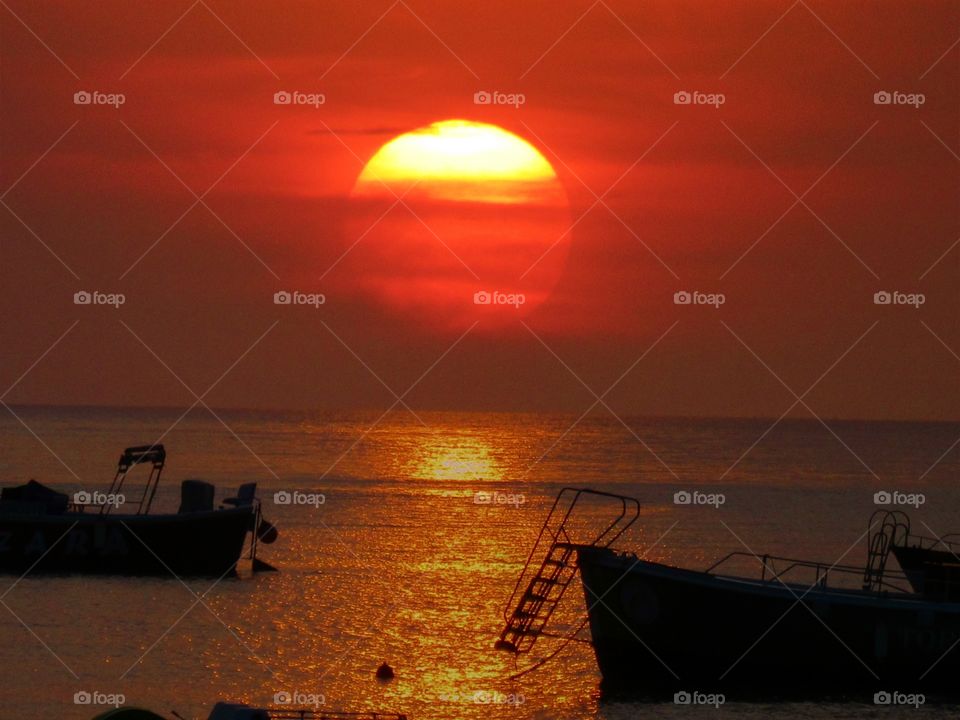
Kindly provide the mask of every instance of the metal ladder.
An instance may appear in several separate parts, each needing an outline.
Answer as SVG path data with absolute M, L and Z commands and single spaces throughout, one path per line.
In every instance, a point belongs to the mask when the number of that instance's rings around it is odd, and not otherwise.
M 884 584 L 884 576 L 886 565 L 892 546 L 897 545 L 901 546 L 906 545 L 907 539 L 910 535 L 910 523 L 909 518 L 905 513 L 895 510 L 877 510 L 871 516 L 868 526 L 868 531 L 879 523 L 879 528 L 871 534 L 868 543 L 867 558 L 864 573 L 862 589 L 880 591 Z
M 635 498 L 583 488 L 565 487 L 559 492 L 504 609 L 505 626 L 494 647 L 519 654 L 528 652 L 541 635 L 569 585 L 577 575 L 576 552 L 579 547 L 588 546 L 608 547 L 622 535 L 639 517 L 639 503 Z M 571 518 L 574 509 L 584 496 L 613 501 L 619 504 L 619 511 L 610 523 L 602 527 L 598 535 L 579 540 L 570 536 L 567 523 Z

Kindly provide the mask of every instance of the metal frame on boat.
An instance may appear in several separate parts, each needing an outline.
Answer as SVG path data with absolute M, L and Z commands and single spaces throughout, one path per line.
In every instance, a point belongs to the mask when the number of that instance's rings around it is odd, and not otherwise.
M 738 692 L 742 695 L 836 695 L 887 690 L 957 694 L 960 663 L 960 607 L 955 594 L 958 560 L 951 550 L 933 550 L 931 539 L 912 536 L 904 513 L 876 513 L 871 520 L 866 564 L 861 567 L 744 552 L 730 553 L 702 572 L 651 562 L 611 547 L 639 517 L 640 505 L 634 498 L 586 489 L 565 488 L 558 494 L 504 612 L 505 625 L 496 646 L 518 654 L 529 653 L 537 639 L 546 635 L 547 624 L 574 577 L 579 574 L 583 585 L 591 640 L 605 689 L 666 696 L 680 690 Z M 570 526 L 583 499 L 609 502 L 612 520 L 596 535 L 577 535 Z M 745 558 L 760 565 L 759 578 L 725 573 L 736 560 Z M 891 554 L 905 570 L 899 573 L 886 566 Z M 853 588 L 830 583 L 840 577 L 850 578 Z

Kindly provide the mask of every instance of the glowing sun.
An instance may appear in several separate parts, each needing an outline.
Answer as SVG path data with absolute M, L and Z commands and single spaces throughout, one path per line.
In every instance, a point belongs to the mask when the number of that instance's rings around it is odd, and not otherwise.
M 563 271 L 571 232 L 567 197 L 553 167 L 539 150 L 520 136 L 494 125 L 464 120 L 446 120 L 396 136 L 378 149 L 364 167 L 353 188 L 348 258 L 344 272 L 345 292 L 357 293 L 390 311 L 420 315 L 428 325 L 459 326 L 476 321 L 502 326 L 545 302 Z
M 437 199 L 511 203 L 550 202 L 563 201 L 556 175 L 551 165 L 537 149 L 518 136 L 494 125 L 463 120 L 447 120 L 398 136 L 381 147 L 365 166 L 356 183 L 355 195 L 380 195 L 391 187 L 404 190 L 414 184 L 422 186 L 423 192 Z

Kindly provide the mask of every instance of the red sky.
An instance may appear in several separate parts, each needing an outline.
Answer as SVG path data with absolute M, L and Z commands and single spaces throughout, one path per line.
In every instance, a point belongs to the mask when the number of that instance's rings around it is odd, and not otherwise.
M 6 403 L 186 405 L 228 371 L 204 400 L 220 407 L 384 408 L 427 372 L 406 399 L 415 407 L 582 411 L 627 371 L 606 399 L 618 413 L 778 416 L 816 382 L 804 401 L 823 417 L 957 420 L 960 394 L 960 7 L 956 3 L 696 2 L 451 3 L 423 0 L 369 3 L 201 2 L 63 4 L 6 0 L 0 11 L 0 354 L 0 390 Z M 349 291 L 376 261 L 362 240 L 330 269 L 357 240 L 356 202 L 348 196 L 363 165 L 384 142 L 402 133 L 451 117 L 494 123 L 529 140 L 552 163 L 570 200 L 571 231 L 559 282 L 548 301 L 511 323 L 459 327 Z M 273 292 L 284 289 L 327 294 L 320 309 L 274 305 Z M 81 289 L 125 294 L 122 308 L 77 306 L 72 295 Z M 320 108 L 274 105 L 276 90 L 325 94 Z M 674 305 L 675 291 L 723 293 L 721 308 Z M 124 94 L 121 108 L 74 105 L 77 90 Z M 525 94 L 523 107 L 474 105 L 477 90 Z M 875 305 L 875 291 L 923 293 L 922 307 Z M 723 93 L 720 107 L 674 105 L 677 91 Z M 874 104 L 877 91 L 924 94 L 922 107 Z

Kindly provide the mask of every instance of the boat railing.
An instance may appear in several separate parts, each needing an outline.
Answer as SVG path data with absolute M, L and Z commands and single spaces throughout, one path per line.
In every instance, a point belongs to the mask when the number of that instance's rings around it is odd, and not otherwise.
M 960 534 L 952 533 L 938 538 L 914 534 L 906 535 L 906 546 L 916 547 L 920 549 L 935 549 L 939 546 L 943 547 L 945 551 L 956 554 L 960 554 Z M 948 538 L 955 538 L 953 541 Z
M 774 584 L 799 583 L 798 576 L 807 571 L 813 575 L 807 574 L 802 581 L 804 585 L 826 589 L 832 587 L 840 589 L 841 585 L 830 586 L 830 578 L 834 576 L 861 578 L 865 572 L 863 567 L 830 563 L 765 554 L 761 555 L 744 551 L 732 552 L 718 560 L 704 571 L 711 574 L 726 577 L 741 577 L 717 572 L 721 567 L 737 560 L 747 558 L 758 561 L 761 566 L 759 581 Z M 872 588 L 878 592 L 889 591 L 909 593 L 910 589 L 905 575 L 887 571 Z M 850 589 L 854 589 L 852 582 Z

